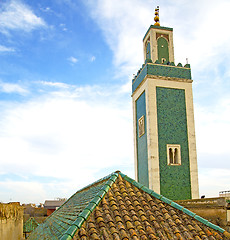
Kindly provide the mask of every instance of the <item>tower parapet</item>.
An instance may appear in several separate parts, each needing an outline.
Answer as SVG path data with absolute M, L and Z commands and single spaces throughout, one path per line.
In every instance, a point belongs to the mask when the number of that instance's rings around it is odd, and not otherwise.
M 153 64 L 151 59 L 147 59 L 145 62 L 134 77 L 132 81 L 132 92 L 134 92 L 139 85 L 140 87 L 140 85 L 147 75 L 162 76 L 166 77 L 167 79 L 172 81 L 174 80 L 181 81 L 185 81 L 192 82 L 190 64 L 187 64 L 183 66 L 180 62 L 176 67 L 174 63 L 175 62 L 169 62 L 167 65 L 166 63 L 160 64 L 159 60 L 156 60 Z

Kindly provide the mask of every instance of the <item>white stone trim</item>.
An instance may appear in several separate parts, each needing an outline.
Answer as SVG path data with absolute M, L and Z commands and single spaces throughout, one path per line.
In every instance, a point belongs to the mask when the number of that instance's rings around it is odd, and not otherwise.
M 147 136 L 148 158 L 148 164 L 149 184 L 149 188 L 160 194 L 160 181 L 159 164 L 158 141 L 157 117 L 156 94 L 156 88 L 152 88 L 151 81 L 147 81 L 146 78 L 139 86 L 135 91 L 132 96 L 133 102 L 134 136 L 134 146 L 135 168 L 135 179 L 138 180 L 138 175 L 137 164 L 138 166 L 137 157 L 137 153 L 136 130 L 136 109 L 135 104 L 140 95 L 145 91 L 146 103 L 146 132 Z
M 142 82 L 141 86 L 139 86 L 138 91 L 135 91 L 135 94 L 132 95 L 132 99 L 133 113 L 133 128 L 134 146 L 134 156 L 135 174 L 135 180 L 139 181 L 138 180 L 138 171 L 137 166 L 138 168 L 137 153 L 137 131 L 136 120 L 137 122 L 136 115 L 136 101 L 140 96 L 146 89 L 146 82 Z M 147 134 L 148 134 L 147 128 L 146 130 Z M 147 120 L 147 115 L 146 117 L 146 122 Z M 146 124 L 147 126 L 147 123 Z
M 149 175 L 149 188 L 160 194 L 160 178 L 159 161 L 159 157 L 158 136 L 157 114 L 156 92 L 156 88 L 153 85 L 151 80 L 147 79 L 147 85 L 148 87 L 146 93 L 147 91 L 147 102 L 146 104 L 148 116 L 147 114 L 147 124 L 148 134 L 147 138 L 148 148 L 148 153 Z

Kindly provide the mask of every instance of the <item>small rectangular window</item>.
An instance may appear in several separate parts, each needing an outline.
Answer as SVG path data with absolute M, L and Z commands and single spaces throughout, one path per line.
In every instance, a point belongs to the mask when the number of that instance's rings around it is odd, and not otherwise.
M 167 144 L 167 159 L 168 165 L 181 165 L 181 154 L 180 145 L 172 144 Z
M 139 118 L 138 123 L 139 133 L 139 137 L 140 137 L 145 134 L 145 127 L 144 114 L 143 116 Z

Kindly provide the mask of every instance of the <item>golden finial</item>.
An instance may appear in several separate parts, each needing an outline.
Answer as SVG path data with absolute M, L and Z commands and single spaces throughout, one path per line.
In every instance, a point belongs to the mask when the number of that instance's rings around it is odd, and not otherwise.
M 155 16 L 154 21 L 155 19 L 155 24 L 153 25 L 160 26 L 159 19 L 159 6 L 157 6 L 155 10 Z

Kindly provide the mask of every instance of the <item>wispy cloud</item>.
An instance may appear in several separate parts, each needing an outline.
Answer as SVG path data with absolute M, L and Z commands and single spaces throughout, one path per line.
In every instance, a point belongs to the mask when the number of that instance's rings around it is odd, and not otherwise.
M 78 59 L 72 56 L 67 59 L 71 64 L 76 64 L 78 61 Z
M 24 88 L 18 84 L 12 83 L 8 83 L 0 81 L 0 92 L 9 93 L 17 93 L 23 95 L 24 95 L 29 92 L 28 91 L 26 88 Z
M 50 7 L 43 7 L 45 8 L 40 8 L 40 10 L 44 12 L 48 12 L 52 11 Z
M 35 15 L 30 7 L 27 5 L 18 0 L 13 0 L 4 4 L 0 10 L 1 17 L 0 20 L 0 32 L 7 34 L 10 30 L 19 30 L 28 32 L 41 27 L 45 27 L 46 25 L 45 21 L 41 18 Z
M 94 57 L 93 55 L 90 59 L 90 62 L 94 62 L 96 59 L 95 55 Z
M 71 86 L 65 83 L 59 82 L 40 81 L 35 82 L 44 86 L 54 87 L 59 88 L 67 89 Z
M 15 52 L 15 49 L 10 47 L 5 47 L 7 46 L 0 45 L 0 53 L 3 52 Z
M 65 24 L 62 23 L 58 25 L 60 26 L 60 27 L 63 31 L 67 31 L 68 30 Z
M 131 77 L 142 63 L 143 56 L 142 49 L 142 38 L 144 35 L 146 30 L 152 22 L 151 23 L 153 13 L 150 9 L 151 4 L 147 1 L 131 0 L 122 1 L 100 0 L 96 1 L 88 0 L 87 5 L 89 8 L 92 16 L 102 30 L 106 41 L 113 52 L 114 56 L 113 63 L 118 69 L 117 73 L 117 77 L 123 76 L 127 76 Z

